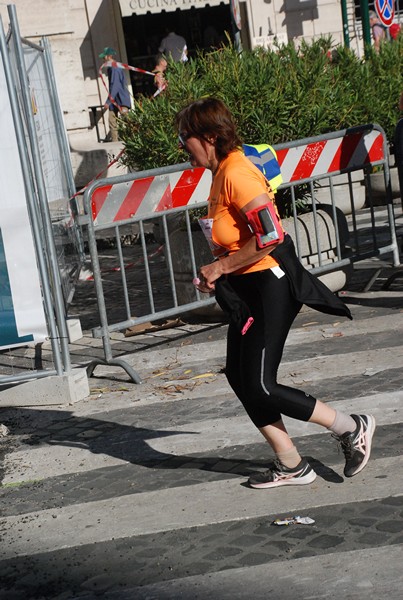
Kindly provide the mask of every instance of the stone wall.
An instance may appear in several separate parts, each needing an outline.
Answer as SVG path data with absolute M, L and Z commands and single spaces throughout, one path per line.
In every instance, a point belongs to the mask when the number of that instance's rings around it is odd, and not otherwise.
M 14 0 L 22 36 L 35 42 L 39 42 L 41 37 L 46 36 L 51 44 L 54 65 L 61 104 L 64 115 L 66 127 L 69 132 L 87 130 L 90 125 L 90 106 L 103 104 L 107 93 L 98 76 L 98 71 L 101 61 L 98 56 L 105 46 L 112 46 L 117 50 L 119 59 L 123 62 L 127 62 L 119 0 L 35 0 Z M 250 18 L 243 25 L 251 37 L 266 36 L 270 33 L 286 33 L 289 39 L 309 39 L 324 34 L 331 34 L 336 41 L 342 41 L 342 25 L 340 1 L 319 0 L 246 0 L 242 13 Z M 0 3 L 0 11 L 6 31 L 9 21 L 6 5 Z
M 248 14 L 252 16 L 249 20 L 249 31 L 250 37 L 267 36 L 273 34 L 286 33 L 288 40 L 303 38 L 308 41 L 323 34 L 330 34 L 336 42 L 343 42 L 343 32 L 340 0 L 293 0 L 273 0 L 269 2 L 262 0 L 246 0 Z
M 21 36 L 39 44 L 41 37 L 47 37 L 50 43 L 58 90 L 67 130 L 72 131 L 83 129 L 87 130 L 90 125 L 90 115 L 89 106 L 103 104 L 108 94 L 99 81 L 98 70 L 102 61 L 97 57 L 105 46 L 112 46 L 120 53 L 121 61 L 126 59 L 121 21 L 118 2 L 111 0 L 36 0 L 34 4 L 29 0 L 14 0 Z M 9 21 L 9 17 L 6 5 L 2 4 L 0 10 L 4 28 L 7 32 Z

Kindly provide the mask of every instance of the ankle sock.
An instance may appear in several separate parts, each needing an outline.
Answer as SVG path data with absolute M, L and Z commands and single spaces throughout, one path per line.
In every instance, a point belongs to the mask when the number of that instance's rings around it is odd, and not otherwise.
M 340 436 L 347 432 L 354 432 L 357 426 L 354 420 L 351 416 L 336 410 L 336 414 L 335 419 L 331 427 L 327 428 L 331 431 L 338 436 Z
M 276 455 L 282 465 L 286 467 L 291 469 L 296 467 L 301 461 L 301 457 L 297 450 L 295 446 L 292 446 L 289 450 L 281 452 L 277 452 Z

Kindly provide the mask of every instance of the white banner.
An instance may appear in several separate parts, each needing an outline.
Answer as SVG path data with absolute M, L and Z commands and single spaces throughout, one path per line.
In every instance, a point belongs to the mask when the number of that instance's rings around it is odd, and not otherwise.
M 30 342 L 43 342 L 48 336 L 44 312 L 34 244 L 31 229 L 26 202 L 26 197 L 21 165 L 2 59 L 0 55 L 0 197 L 0 349 L 24 345 Z
M 171 12 L 177 10 L 177 9 L 184 10 L 192 8 L 203 8 L 207 6 L 213 7 L 222 4 L 220 3 L 229 4 L 230 0 L 119 0 L 123 17 L 131 16 L 132 14 L 141 15 L 145 14 L 149 12 L 154 14 L 162 11 Z

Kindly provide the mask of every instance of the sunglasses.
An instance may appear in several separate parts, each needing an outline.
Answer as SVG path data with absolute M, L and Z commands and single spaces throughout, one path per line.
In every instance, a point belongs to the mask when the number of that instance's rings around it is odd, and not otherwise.
M 181 147 L 185 147 L 185 145 L 187 141 L 192 135 L 191 133 L 181 132 L 178 135 L 178 142 Z

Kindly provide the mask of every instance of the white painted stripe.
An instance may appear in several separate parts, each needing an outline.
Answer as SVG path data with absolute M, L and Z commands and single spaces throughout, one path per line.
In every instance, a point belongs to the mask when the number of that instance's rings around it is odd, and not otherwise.
M 145 383 L 141 386 L 133 386 L 131 394 L 137 406 L 148 406 L 152 403 L 182 400 L 181 394 L 167 397 L 162 394 L 155 394 L 153 388 L 158 380 L 163 386 L 168 379 L 177 379 L 179 371 L 181 378 L 186 369 L 192 369 L 188 376 L 188 380 L 182 380 L 178 382 L 190 397 L 199 397 L 205 392 L 201 386 L 207 381 L 209 386 L 207 394 L 211 394 L 212 382 L 214 382 L 214 393 L 221 395 L 229 393 L 230 389 L 224 376 L 216 374 L 212 377 L 210 371 L 212 365 L 225 365 L 226 340 L 216 340 L 216 341 L 181 347 L 140 353 L 125 356 L 140 372 Z M 387 316 L 361 319 L 335 321 L 333 325 L 327 324 L 321 325 L 315 320 L 318 314 L 314 311 L 309 311 L 311 315 L 311 325 L 292 329 L 289 334 L 287 342 L 287 349 L 300 343 L 313 344 L 319 341 L 324 342 L 324 338 L 329 338 L 328 343 L 332 345 L 332 337 L 363 335 L 368 336 L 380 332 L 387 334 L 391 332 L 398 337 L 403 334 L 403 319 L 397 319 L 395 313 Z M 372 292 L 354 294 L 350 292 L 347 297 L 358 297 L 362 300 L 387 297 L 392 298 L 400 297 L 399 292 L 372 293 Z M 196 383 L 192 378 L 195 374 L 195 367 L 202 362 L 206 365 L 207 377 L 198 379 Z M 102 412 L 108 408 L 100 395 L 95 406 L 89 403 L 92 411 Z M 86 400 L 75 405 L 75 412 L 79 411 L 85 415 L 88 409 Z M 346 363 L 355 358 L 347 355 L 340 359 L 341 372 L 345 373 Z M 357 305 L 353 307 L 353 314 L 358 316 L 365 309 Z M 118 373 L 114 367 L 104 368 L 103 374 Z M 147 378 L 147 374 L 150 370 L 154 371 L 152 378 Z M 293 373 L 292 365 L 289 364 L 288 373 Z M 97 339 L 90 341 L 97 346 Z M 115 397 L 114 402 L 119 404 L 119 399 Z M 367 360 L 362 371 L 368 367 Z M 341 343 L 336 338 L 334 343 Z M 161 373 L 154 373 L 157 368 Z
M 279 372 L 281 377 L 290 373 L 303 374 L 307 381 L 315 381 L 324 377 L 355 375 L 362 374 L 366 368 L 376 366 L 380 371 L 400 367 L 403 363 L 403 346 L 392 348 L 384 348 L 381 353 L 378 349 L 345 354 L 341 356 L 337 355 L 323 355 L 312 358 L 307 358 L 297 361 L 281 363 Z M 224 360 L 226 351 L 226 341 L 220 340 L 212 344 L 207 342 L 193 347 L 189 346 L 185 348 L 175 348 L 176 353 L 166 353 L 155 351 L 150 352 L 144 355 L 142 365 L 137 354 L 125 356 L 125 360 L 140 372 L 144 374 L 149 370 L 168 368 L 174 355 L 177 366 L 207 361 L 211 362 L 216 359 Z M 99 375 L 111 373 L 111 368 L 97 367 Z
M 282 363 L 279 370 L 279 379 L 283 380 L 291 375 L 293 383 L 290 384 L 296 386 L 301 382 L 312 382 L 332 378 L 364 375 L 366 371 L 373 373 L 375 368 L 377 372 L 395 368 L 400 368 L 403 364 L 403 346 L 392 348 L 384 348 L 381 350 L 364 350 L 360 352 L 348 353 L 341 355 L 318 356 L 316 357 L 288 363 Z
M 102 225 L 112 223 L 126 196 L 133 182 L 114 184 L 108 193 L 105 200 L 94 221 L 95 225 Z
M 379 317 L 348 320 L 344 318 L 339 321 L 335 320 L 333 324 L 328 323 L 321 325 L 316 319 L 321 317 L 315 310 L 309 310 L 312 324 L 304 327 L 293 327 L 287 336 L 286 346 L 293 346 L 303 343 L 311 343 L 338 336 L 347 337 L 359 335 L 371 336 L 371 334 L 392 332 L 396 334 L 403 333 L 403 318 L 397 319 L 395 313 Z M 141 372 L 149 368 L 158 369 L 174 362 L 180 364 L 202 361 L 210 361 L 224 359 L 226 354 L 226 339 L 187 345 L 182 347 L 171 348 L 125 355 L 125 360 L 132 361 Z M 360 292 L 356 294 L 349 292 L 345 299 L 347 303 L 350 298 L 369 299 L 374 298 L 373 292 L 364 293 Z M 387 298 L 400 297 L 401 293 L 385 291 L 384 293 L 376 292 L 376 298 Z M 363 309 L 358 305 L 353 305 L 351 309 L 353 316 L 358 316 Z M 112 373 L 111 366 L 103 371 L 103 366 L 97 366 L 97 372 Z M 96 339 L 90 343 L 99 343 Z
M 173 173 L 170 173 L 169 176 L 169 180 L 172 191 L 176 186 L 184 171 L 177 171 Z
M 367 157 L 375 141 L 379 134 L 379 131 L 371 131 L 364 135 L 363 135 L 352 156 L 349 162 L 348 166 L 350 167 L 362 165 Z
M 143 431 L 137 443 L 139 447 L 139 463 L 146 458 L 158 458 L 157 452 L 178 456 L 184 456 L 194 453 L 209 452 L 226 447 L 262 443 L 262 454 L 259 458 L 265 457 L 269 460 L 272 455 L 260 434 L 245 414 L 237 417 L 220 418 L 219 411 L 212 419 L 179 426 L 166 427 L 156 438 L 155 432 L 150 430 L 149 435 Z M 65 442 L 60 432 L 60 446 L 55 442 L 51 445 L 25 447 L 8 455 L 5 460 L 6 473 L 4 483 L 38 480 L 73 473 L 80 473 L 102 468 L 125 464 L 130 461 L 120 454 L 125 452 L 125 445 L 110 446 L 109 453 L 99 453 L 93 454 L 90 450 L 92 441 L 81 440 L 81 446 L 77 448 L 77 439 L 66 453 L 67 438 Z M 345 413 L 369 413 L 374 415 L 378 425 L 389 425 L 395 423 L 403 423 L 403 391 L 338 401 L 332 405 Z M 325 429 L 317 425 L 286 418 L 284 420 L 291 437 L 303 437 L 326 433 Z M 107 422 L 116 423 L 116 428 L 122 427 L 122 433 L 132 432 L 134 439 L 137 429 L 127 424 L 119 411 L 116 415 L 112 412 Z M 134 443 L 130 443 L 132 453 Z M 138 461 L 133 457 L 133 463 Z M 96 414 L 94 418 L 96 424 Z
M 335 139 L 328 140 L 320 156 L 319 157 L 315 167 L 312 172 L 311 177 L 317 177 L 320 175 L 328 173 L 329 168 L 334 158 L 334 157 L 340 146 L 343 138 L 337 138 Z
M 384 458 L 371 461 L 363 472 L 354 478 L 345 480 L 341 483 L 334 483 L 318 478 L 309 486 L 289 486 L 287 490 L 281 488 L 269 490 L 252 490 L 242 485 L 244 478 L 235 478 L 185 487 L 168 489 L 123 496 L 89 503 L 29 513 L 24 515 L 24 528 L 21 527 L 21 515 L 9 517 L 2 520 L 3 543 L 0 549 L 0 559 L 5 559 L 54 551 L 60 549 L 166 531 L 279 514 L 301 514 L 309 508 L 309 516 L 315 519 L 315 507 L 328 506 L 350 502 L 352 498 L 358 502 L 384 498 L 386 489 L 388 496 L 401 495 L 403 487 L 403 456 Z
M 143 215 L 149 214 L 154 211 L 160 202 L 167 189 L 170 184 L 170 179 L 168 175 L 162 175 L 160 176 L 156 176 L 153 180 L 142 201 L 135 214 L 136 218 L 139 218 Z M 170 200 L 170 204 L 166 209 L 172 208 L 172 203 Z
M 212 175 L 210 170 L 205 169 L 203 174 L 196 188 L 190 198 L 187 204 L 194 204 L 207 201 L 210 193 L 210 189 L 212 181 Z
M 296 559 L 291 555 L 287 560 L 277 561 L 247 567 L 226 569 L 222 571 L 201 574 L 108 593 L 101 596 L 106 600 L 175 600 L 182 598 L 233 600 L 242 600 L 252 597 L 256 600 L 266 600 L 270 598 L 277 600 L 337 600 L 343 598 L 350 600 L 377 599 L 400 600 L 403 587 L 403 544 L 380 547 L 368 548 L 345 552 L 335 551 L 330 553 Z M 82 600 L 93 600 L 93 595 L 83 596 Z
M 192 453 L 209 452 L 226 447 L 245 445 L 262 442 L 262 454 L 261 458 L 270 460 L 273 455 L 258 431 L 249 420 L 246 414 L 241 416 L 223 419 L 216 418 L 171 429 L 176 435 L 149 439 L 148 444 L 157 451 L 179 456 Z M 347 400 L 328 404 L 347 414 L 372 414 L 375 418 L 378 425 L 390 425 L 394 423 L 403 423 L 403 391 L 392 394 L 382 394 Z M 291 438 L 304 437 L 327 433 L 326 429 L 318 425 L 308 423 L 285 417 L 284 421 Z M 192 433 L 186 433 L 190 429 Z M 334 443 L 330 439 L 328 443 Z
M 398 334 L 399 331 L 403 336 L 403 318 L 396 320 L 396 315 L 392 314 L 370 319 L 355 319 L 352 321 L 343 320 L 332 325 L 327 324 L 322 327 L 314 326 L 310 326 L 291 329 L 287 341 L 286 346 L 292 346 L 301 343 L 311 343 L 321 341 L 327 338 L 348 337 L 360 335 L 366 336 L 377 333 L 383 333 L 392 332 Z M 356 296 L 350 293 L 346 300 L 348 302 L 349 297 L 356 297 L 363 299 L 366 297 L 371 297 L 371 293 L 365 294 L 359 292 Z M 358 312 L 359 308 L 355 306 L 351 306 L 352 313 Z M 391 292 L 385 292 L 385 296 L 391 297 Z M 315 313 L 311 315 L 315 320 Z
M 286 155 L 281 166 L 281 174 L 283 178 L 283 183 L 288 183 L 291 179 L 293 174 L 297 167 L 302 156 L 305 151 L 307 146 L 305 145 L 299 147 L 291 148 L 288 150 Z

